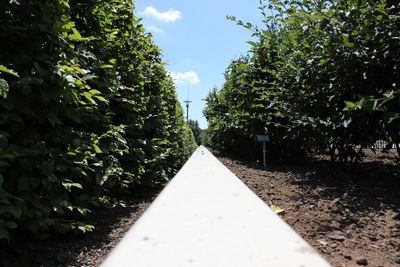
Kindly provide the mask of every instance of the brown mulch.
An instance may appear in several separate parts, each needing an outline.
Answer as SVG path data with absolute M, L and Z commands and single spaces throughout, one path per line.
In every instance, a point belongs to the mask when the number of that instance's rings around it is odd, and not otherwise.
M 394 162 L 395 152 L 387 154 L 367 152 L 367 156 L 361 163 L 346 165 L 333 165 L 326 161 L 320 159 L 309 163 L 270 165 L 265 169 L 252 162 L 248 162 L 225 156 L 219 156 L 219 160 L 223 163 L 233 172 L 263 200 L 270 205 L 272 204 L 286 210 L 281 217 L 291 226 L 308 242 L 316 249 L 334 266 L 343 267 L 366 265 L 371 266 L 400 266 L 400 177 L 396 175 Z

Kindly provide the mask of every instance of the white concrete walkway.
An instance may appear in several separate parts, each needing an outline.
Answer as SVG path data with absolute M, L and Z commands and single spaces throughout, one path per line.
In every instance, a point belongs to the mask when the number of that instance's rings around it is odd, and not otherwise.
M 291 266 L 298 267 L 303 266 L 324 267 L 330 265 L 261 200 L 207 150 L 201 145 L 176 176 L 167 186 L 140 219 L 134 225 L 101 266 L 106 267 L 122 267 L 126 266 L 139 267 L 176 267 L 183 266 L 222 267 L 266 267 Z

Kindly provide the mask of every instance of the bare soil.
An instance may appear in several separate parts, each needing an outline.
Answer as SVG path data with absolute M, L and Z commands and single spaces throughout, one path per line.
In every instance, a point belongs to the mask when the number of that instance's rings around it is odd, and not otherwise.
M 393 159 L 395 156 L 394 152 L 387 154 L 368 152 L 365 160 L 361 163 L 348 165 L 332 165 L 323 157 L 307 163 L 270 165 L 265 169 L 254 162 L 227 156 L 218 155 L 219 160 L 230 169 L 265 202 L 282 208 L 286 211 L 281 216 L 291 226 L 335 267 L 368 266 L 400 266 L 400 178 L 396 173 Z M 0 258 L 0 266 L 99 266 L 112 249 L 147 208 L 158 194 L 159 189 L 143 197 L 130 200 L 126 208 L 118 207 L 111 209 L 102 208 L 95 211 L 91 219 L 97 228 L 94 232 L 81 236 L 58 237 L 38 243 L 30 243 L 20 248 L 18 253 L 7 253 Z
M 293 164 L 268 165 L 266 169 L 254 163 L 220 155 L 219 159 L 262 199 L 269 205 L 273 204 L 285 210 L 281 217 L 291 226 L 335 267 L 367 266 L 400 266 L 400 178 L 395 171 L 396 167 L 393 160 L 396 155 L 393 151 L 388 154 L 367 152 L 367 156 L 361 163 L 348 165 L 332 165 L 322 157 L 309 163 Z
M 40 242 L 36 241 L 29 241 L 25 244 L 19 244 L 17 251 L 10 252 L 6 252 L 5 255 L 0 251 L 0 266 L 9 267 L 13 266 L 24 267 L 72 266 L 81 267 L 90 267 L 99 266 L 131 227 L 149 206 L 158 194 L 161 189 L 148 191 L 144 196 L 127 201 L 126 207 L 119 206 L 112 208 L 97 208 L 89 219 L 94 224 L 95 228 L 93 232 L 83 235 L 71 235 L 55 237 L 51 239 Z

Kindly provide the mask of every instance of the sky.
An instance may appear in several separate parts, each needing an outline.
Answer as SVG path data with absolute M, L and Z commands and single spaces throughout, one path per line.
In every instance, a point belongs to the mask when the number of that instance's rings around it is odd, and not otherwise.
M 221 88 L 224 82 L 224 73 L 231 60 L 247 54 L 251 46 L 246 42 L 252 40 L 251 31 L 235 24 L 235 23 L 226 19 L 227 15 L 233 16 L 246 22 L 250 22 L 256 25 L 261 25 L 262 17 L 258 9 L 259 0 L 147 0 L 136 0 L 136 16 L 143 18 L 142 22 L 147 32 L 151 32 L 155 43 L 161 48 L 166 67 L 175 83 L 179 100 L 186 114 L 186 107 L 184 101 L 189 98 L 192 102 L 189 108 L 189 118 L 198 121 L 201 129 L 207 128 L 207 122 L 202 113 L 205 106 L 205 99 L 207 95 L 214 87 Z

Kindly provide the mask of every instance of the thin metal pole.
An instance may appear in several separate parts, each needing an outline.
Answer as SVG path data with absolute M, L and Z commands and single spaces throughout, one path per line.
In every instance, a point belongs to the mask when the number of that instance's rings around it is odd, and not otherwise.
M 189 100 L 189 82 L 188 85 L 188 97 L 186 101 L 183 102 L 186 103 L 187 112 L 186 117 L 188 123 L 189 120 L 189 103 L 193 102 Z
M 263 165 L 265 169 L 266 165 L 266 147 L 265 143 L 267 142 L 263 141 Z
M 186 117 L 188 123 L 189 120 L 189 103 L 186 104 L 187 112 L 187 116 Z

